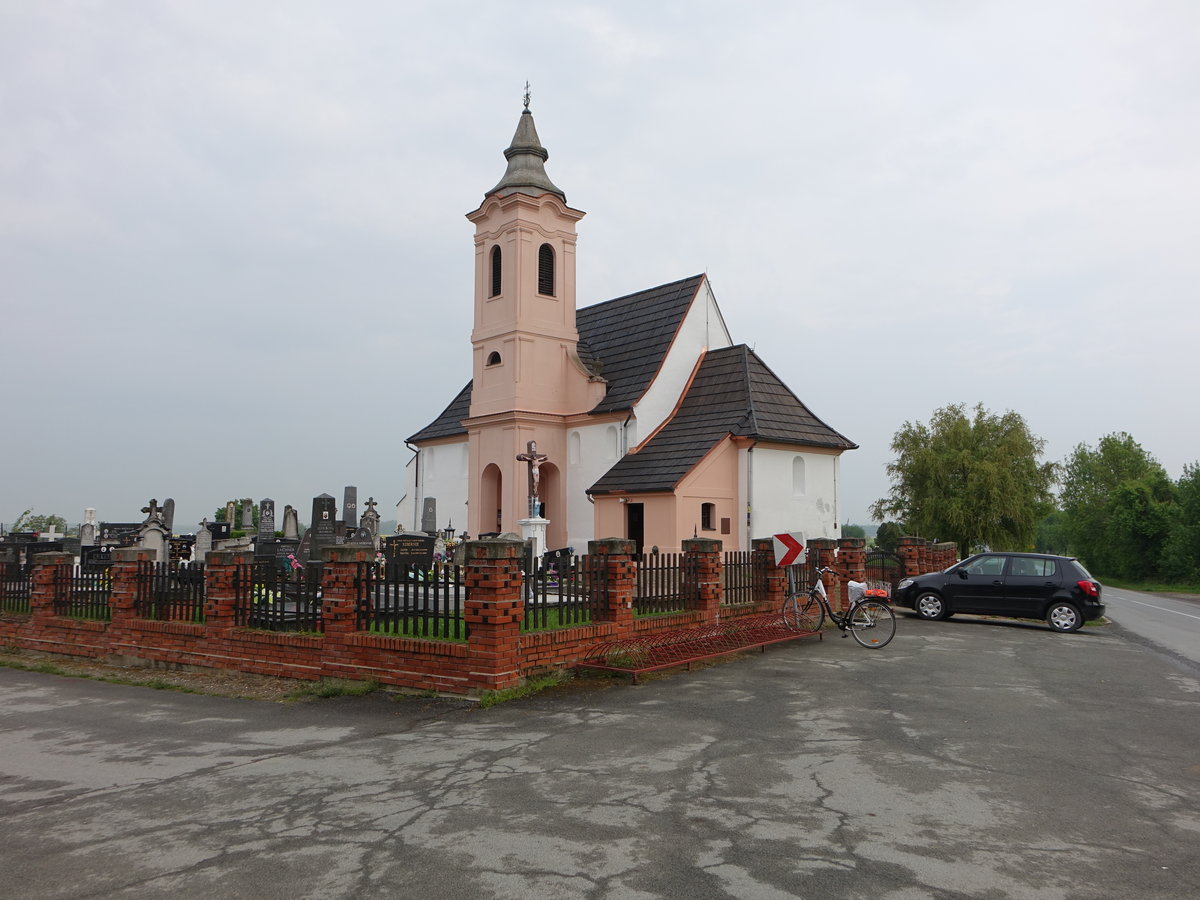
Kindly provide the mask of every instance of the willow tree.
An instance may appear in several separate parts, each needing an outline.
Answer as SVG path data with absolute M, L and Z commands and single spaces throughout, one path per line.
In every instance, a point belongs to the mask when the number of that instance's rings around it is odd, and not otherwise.
M 998 415 L 989 412 L 978 403 L 970 414 L 963 404 L 952 404 L 935 411 L 928 425 L 918 422 L 905 422 L 890 444 L 896 457 L 886 468 L 892 482 L 889 496 L 876 502 L 871 510 L 876 519 L 895 518 L 905 523 L 908 532 L 928 538 L 956 542 L 963 555 L 982 549 L 1024 550 L 1033 547 L 1038 525 L 1054 505 L 1051 490 L 1056 481 L 1057 465 L 1040 461 L 1046 443 L 1033 434 L 1020 414 L 1010 411 Z

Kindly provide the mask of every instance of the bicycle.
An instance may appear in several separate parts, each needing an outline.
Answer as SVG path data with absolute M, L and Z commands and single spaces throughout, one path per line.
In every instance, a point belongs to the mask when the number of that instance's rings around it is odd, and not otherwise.
M 788 570 L 788 595 L 783 604 L 781 615 L 786 626 L 795 631 L 820 633 L 826 616 L 841 630 L 843 639 L 849 634 L 862 646 L 869 649 L 880 649 L 888 644 L 895 635 L 896 619 L 893 610 L 881 597 L 887 598 L 887 591 L 866 589 L 865 584 L 850 582 L 852 598 L 856 589 L 862 593 L 854 599 L 846 613 L 840 616 L 830 607 L 822 576 L 835 571 L 827 566 L 816 569 L 814 584 L 805 593 L 795 585 L 795 576 L 792 570 Z

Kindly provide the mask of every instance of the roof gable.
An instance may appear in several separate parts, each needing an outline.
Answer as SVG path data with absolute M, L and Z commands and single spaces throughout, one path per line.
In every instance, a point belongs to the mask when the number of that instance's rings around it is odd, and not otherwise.
M 672 491 L 683 477 L 721 440 L 731 435 L 805 446 L 814 446 L 843 450 L 858 446 L 823 423 L 802 403 L 746 345 L 739 345 L 707 352 L 675 415 L 635 452 L 626 455 L 589 489 L 589 493 Z

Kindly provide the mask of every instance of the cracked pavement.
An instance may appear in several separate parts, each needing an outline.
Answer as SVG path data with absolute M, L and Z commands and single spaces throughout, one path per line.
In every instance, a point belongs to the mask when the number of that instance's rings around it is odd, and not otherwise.
M 894 643 L 877 653 L 836 637 L 798 641 L 690 673 L 681 670 L 634 687 L 625 680 L 598 680 L 484 710 L 463 701 L 369 696 L 288 705 L 163 692 L 9 669 L 0 670 L 0 882 L 6 895 L 27 898 L 386 898 L 571 898 L 734 897 L 1007 898 L 1195 897 L 1200 886 L 1200 672 L 1125 637 L 1115 625 L 1062 636 L 1041 627 L 960 617 L 940 623 L 901 618 Z

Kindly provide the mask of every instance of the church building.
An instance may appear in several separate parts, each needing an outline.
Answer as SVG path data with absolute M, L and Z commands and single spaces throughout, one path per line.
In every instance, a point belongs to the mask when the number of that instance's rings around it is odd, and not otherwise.
M 701 274 L 576 309 L 576 224 L 585 214 L 567 205 L 565 193 L 549 179 L 544 165 L 547 159 L 527 103 L 505 155 L 508 170 L 467 219 L 476 226 L 472 378 L 437 418 L 407 439 L 415 454 L 406 467 L 406 495 L 398 506 L 400 530 L 420 530 L 428 499 L 434 499 L 438 529 L 452 525 L 473 535 L 523 531 L 522 520 L 531 520 L 530 471 L 535 470 L 547 549 L 571 547 L 582 553 L 591 539 L 624 536 L 645 550 L 678 551 L 682 540 L 694 536 L 719 538 L 727 550 L 748 549 L 750 540 L 782 531 L 801 533 L 805 538 L 839 536 L 839 455 L 858 446 L 815 416 L 747 345 L 733 343 L 706 275 Z

